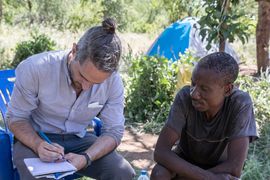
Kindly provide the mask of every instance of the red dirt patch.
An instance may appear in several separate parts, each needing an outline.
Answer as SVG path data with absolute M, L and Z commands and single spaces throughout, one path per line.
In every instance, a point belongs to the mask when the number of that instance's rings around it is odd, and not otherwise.
M 127 160 L 129 161 L 132 166 L 136 169 L 145 170 L 147 170 L 148 175 L 150 175 L 153 168 L 155 164 L 153 157 L 154 150 L 158 137 L 158 135 L 154 135 L 150 134 L 142 133 L 137 132 L 130 129 L 126 129 L 124 133 L 124 135 L 122 139 L 122 142 L 117 149 L 119 153 L 120 154 Z
M 239 72 L 241 75 L 245 75 L 252 76 L 257 73 L 257 65 L 250 65 L 240 64 L 239 67 Z

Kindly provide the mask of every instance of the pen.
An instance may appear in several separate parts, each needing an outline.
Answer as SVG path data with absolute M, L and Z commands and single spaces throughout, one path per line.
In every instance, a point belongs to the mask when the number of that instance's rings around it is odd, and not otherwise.
M 58 178 L 59 176 L 59 174 L 57 173 L 55 173 L 55 178 Z
M 42 138 L 50 144 L 54 146 L 52 143 L 45 134 L 41 131 L 39 133 Z M 65 158 L 62 154 L 62 157 L 65 161 Z

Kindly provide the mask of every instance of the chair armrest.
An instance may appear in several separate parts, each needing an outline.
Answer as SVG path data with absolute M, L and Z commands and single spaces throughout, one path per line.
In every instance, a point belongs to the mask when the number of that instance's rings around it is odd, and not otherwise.
M 99 118 L 95 117 L 90 123 L 90 125 L 92 125 L 94 129 L 94 131 L 95 131 L 97 136 L 100 136 L 101 134 L 101 126 L 102 128 L 101 122 Z

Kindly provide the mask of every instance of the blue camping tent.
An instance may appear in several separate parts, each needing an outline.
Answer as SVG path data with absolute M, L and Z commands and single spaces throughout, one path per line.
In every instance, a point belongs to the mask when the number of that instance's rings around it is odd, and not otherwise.
M 208 44 L 206 40 L 202 41 L 202 37 L 199 35 L 199 31 L 193 26 L 196 22 L 196 26 L 199 27 L 199 24 L 197 23 L 197 19 L 189 17 L 178 21 L 174 23 L 167 27 L 155 41 L 147 51 L 144 55 L 148 55 L 152 56 L 156 54 L 159 54 L 165 57 L 174 61 L 179 58 L 179 53 L 185 54 L 186 49 L 191 49 L 195 52 L 194 56 L 203 57 L 208 54 L 218 51 L 218 47 L 215 43 L 211 43 L 212 48 L 209 50 L 206 49 L 207 44 Z M 230 42 L 226 42 L 225 52 L 229 54 L 234 57 L 239 64 L 241 61 L 229 43 Z

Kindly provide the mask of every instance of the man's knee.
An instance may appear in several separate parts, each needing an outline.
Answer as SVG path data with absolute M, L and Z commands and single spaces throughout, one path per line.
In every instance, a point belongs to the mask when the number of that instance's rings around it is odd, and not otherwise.
M 108 180 L 106 179 L 115 180 L 131 180 L 135 177 L 135 173 L 133 169 L 127 160 L 126 160 L 115 151 L 113 151 L 107 155 L 93 162 L 88 168 L 80 170 L 78 173 L 85 176 L 91 177 L 95 179 L 101 179 Z
M 123 159 L 121 163 L 120 162 L 116 168 L 113 173 L 114 173 L 113 177 L 115 178 L 113 179 L 131 180 L 135 177 L 135 172 L 131 165 L 130 166 L 129 162 L 124 159 Z
M 156 164 L 152 171 L 150 178 L 152 180 L 171 180 L 176 174 L 173 172 L 158 164 Z

